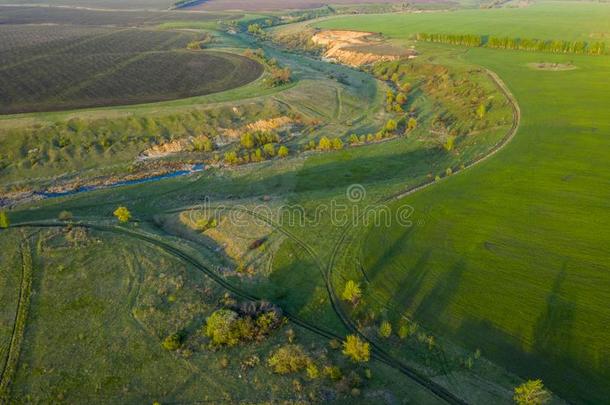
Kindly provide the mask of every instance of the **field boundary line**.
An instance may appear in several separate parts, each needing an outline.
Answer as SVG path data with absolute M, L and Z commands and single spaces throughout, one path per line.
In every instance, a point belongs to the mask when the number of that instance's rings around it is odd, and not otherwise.
M 30 242 L 27 238 L 22 241 L 20 248 L 22 259 L 22 273 L 18 301 L 9 348 L 0 377 L 0 403 L 9 403 L 10 388 L 18 366 L 29 311 L 31 295 L 33 268 Z
M 466 402 L 441 385 L 410 367 L 400 360 L 393 357 L 374 341 L 365 336 L 342 310 L 336 296 L 332 283 L 332 272 L 341 247 L 353 228 L 348 224 L 344 229 L 333 249 L 326 268 L 326 275 L 328 286 L 331 292 L 331 302 L 337 314 L 347 328 L 369 343 L 376 354 L 382 359 L 388 362 L 387 364 L 397 369 L 431 391 L 440 398 L 450 403 L 459 404 L 465 404 Z M 507 145 L 516 136 L 521 120 L 521 112 L 517 101 L 508 88 L 495 72 L 485 68 L 486 73 L 508 100 L 513 111 L 513 122 L 503 138 L 485 155 L 475 159 L 462 169 L 456 171 L 453 175 L 458 174 L 492 157 Z M 451 176 L 444 176 L 439 180 L 430 180 L 399 193 L 394 194 L 380 200 L 380 202 L 396 201 L 411 195 Z
M 407 190 L 390 196 L 382 200 L 382 202 L 387 202 L 401 199 L 450 177 L 461 173 L 487 160 L 496 154 L 512 141 L 517 133 L 521 122 L 521 111 L 517 101 L 503 81 L 499 77 L 496 73 L 488 69 L 484 69 L 486 73 L 508 100 L 513 111 L 513 123 L 503 138 L 486 154 L 468 163 L 464 168 L 456 170 L 451 176 L 444 175 L 440 180 L 431 180 Z

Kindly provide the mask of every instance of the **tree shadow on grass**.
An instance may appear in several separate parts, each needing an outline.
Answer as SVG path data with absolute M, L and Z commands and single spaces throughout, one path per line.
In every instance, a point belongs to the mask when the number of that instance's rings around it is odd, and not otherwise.
M 567 352 L 571 352 L 571 337 L 575 312 L 575 303 L 564 298 L 561 294 L 562 287 L 566 277 L 566 264 L 564 263 L 563 267 L 555 279 L 551 290 L 546 300 L 546 309 L 539 317 L 534 328 L 534 343 L 533 345 L 534 351 L 551 358 L 563 357 L 562 353 Z
M 431 250 L 426 250 L 418 259 L 414 265 L 406 272 L 401 281 L 401 288 L 397 290 L 392 298 L 392 302 L 398 305 L 399 309 L 409 309 L 413 306 L 415 298 L 423 286 L 426 275 L 426 265 L 428 262 L 431 255 Z
M 435 323 L 440 322 L 446 312 L 447 307 L 450 305 L 454 297 L 458 291 L 462 276 L 466 268 L 464 260 L 460 259 L 445 273 L 441 275 L 435 285 L 422 301 L 418 307 L 415 314 L 418 318 L 425 319 L 433 319 Z
M 564 399 L 578 403 L 606 403 L 610 395 L 610 388 L 604 375 L 598 371 L 583 367 L 583 362 L 577 363 L 574 357 L 575 352 L 572 337 L 572 331 L 574 327 L 575 303 L 565 298 L 561 293 L 567 275 L 565 263 L 554 281 L 546 300 L 546 309 L 540 314 L 533 327 L 533 341 L 531 349 L 526 348 L 528 339 L 523 331 L 509 333 L 499 328 L 488 319 L 465 319 L 458 330 L 451 334 L 455 340 L 472 349 L 479 348 L 486 357 L 524 378 L 532 379 L 541 378 L 548 387 Z

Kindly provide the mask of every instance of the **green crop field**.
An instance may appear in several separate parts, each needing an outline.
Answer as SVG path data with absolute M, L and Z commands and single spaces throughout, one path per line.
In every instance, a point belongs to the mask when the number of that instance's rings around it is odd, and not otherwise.
M 610 44 L 610 4 L 569 1 L 419 3 L 412 5 L 350 5 L 293 12 L 270 1 L 255 5 L 256 15 L 228 11 L 215 2 L 194 7 L 216 12 L 160 11 L 172 5 L 157 1 L 142 9 L 141 1 L 90 0 L 80 8 L 0 6 L 0 169 L 0 374 L 0 403 L 164 403 L 536 404 L 599 404 L 610 398 L 610 308 L 610 173 L 608 169 L 610 122 L 610 56 L 605 52 L 560 51 L 549 41 Z M 547 40 L 544 50 L 490 49 L 489 37 Z M 482 40 L 467 46 L 417 40 L 417 33 L 446 34 L 434 38 Z M 519 389 L 540 378 L 545 387 L 534 402 L 523 400 Z M 333 42 L 323 45 L 312 36 L 326 29 Z
M 603 325 L 610 316 L 606 305 L 610 256 L 606 246 L 610 244 L 607 183 L 609 175 L 602 162 L 607 159 L 609 122 L 606 112 L 610 101 L 606 80 L 610 67 L 609 57 L 554 56 L 522 52 L 471 49 L 461 58 L 496 71 L 514 93 L 524 116 L 515 140 L 493 159 L 468 173 L 405 199 L 415 210 L 414 220 L 426 224 L 413 230 L 394 228 L 392 232 L 376 228 L 362 234 L 352 247 L 367 270 L 367 293 L 395 306 L 395 317 L 405 312 L 437 331 L 487 355 L 523 376 L 541 376 L 566 398 L 578 402 L 603 402 L 610 394 L 607 383 L 610 373 L 606 360 L 610 338 Z M 402 41 L 421 29 L 446 32 L 585 39 L 605 29 L 603 22 L 610 18 L 610 8 L 602 4 L 544 3 L 521 9 L 508 9 L 419 16 L 395 16 L 378 21 L 357 17 L 325 22 L 324 27 L 377 30 Z M 532 71 L 527 64 L 541 61 L 576 64 L 577 70 L 561 72 Z M 511 14 L 520 23 L 508 24 Z

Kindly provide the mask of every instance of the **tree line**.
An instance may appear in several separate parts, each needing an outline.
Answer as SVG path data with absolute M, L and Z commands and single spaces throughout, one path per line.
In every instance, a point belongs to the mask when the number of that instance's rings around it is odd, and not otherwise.
M 481 35 L 465 34 L 444 34 L 422 33 L 418 33 L 416 37 L 418 41 L 445 43 L 455 45 L 461 45 L 477 47 L 481 46 L 483 43 L 483 38 Z
M 605 42 L 595 42 L 556 40 L 547 40 L 527 38 L 518 38 L 489 36 L 468 34 L 444 34 L 418 33 L 416 36 L 417 40 L 421 41 L 477 47 L 483 46 L 496 49 L 507 49 L 533 51 L 540 52 L 581 54 L 598 55 L 604 54 L 605 50 Z

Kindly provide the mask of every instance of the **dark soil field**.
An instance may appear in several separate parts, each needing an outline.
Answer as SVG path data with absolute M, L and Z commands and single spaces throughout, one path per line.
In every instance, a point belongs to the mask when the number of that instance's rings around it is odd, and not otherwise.
M 162 10 L 170 8 L 174 2 L 173 0 L 20 0 L 0 0 L 0 4 L 25 4 L 45 6 L 49 5 L 53 6 L 91 8 L 108 8 L 124 10 L 142 9 L 153 10 Z
M 0 4 L 0 25 L 5 24 L 69 24 L 91 26 L 129 26 L 154 25 L 169 21 L 214 21 L 225 18 L 235 18 L 235 15 L 231 16 L 213 13 L 200 13 L 180 11 L 165 11 L 143 10 L 120 11 L 111 9 L 90 9 L 34 6 L 28 7 L 20 7 L 4 6 Z
M 318 8 L 326 5 L 330 2 L 316 0 L 262 0 L 258 1 L 242 0 L 205 0 L 189 8 L 191 10 L 202 10 L 213 11 L 232 10 L 255 11 L 283 10 L 292 9 L 301 9 Z M 404 2 L 400 0 L 335 0 L 330 3 L 339 5 L 356 4 L 394 3 L 399 4 Z
M 258 78 L 264 69 L 257 62 L 237 55 L 219 52 L 197 51 L 185 51 L 185 45 L 195 38 L 197 34 L 128 29 L 40 26 L 2 26 L 0 30 L 0 89 L 0 114 L 68 109 L 99 106 L 132 104 L 173 99 L 212 93 L 240 86 Z

